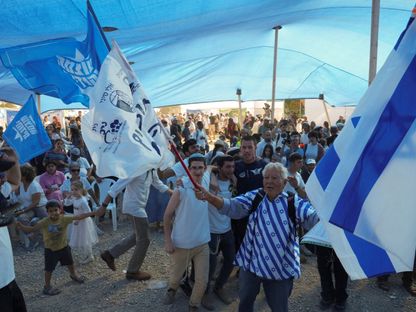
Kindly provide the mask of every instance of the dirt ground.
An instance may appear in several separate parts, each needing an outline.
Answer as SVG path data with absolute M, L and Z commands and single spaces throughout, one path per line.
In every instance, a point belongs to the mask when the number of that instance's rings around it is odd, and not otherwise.
M 130 233 L 130 224 L 126 221 L 119 222 L 119 228 L 116 232 L 112 231 L 110 221 L 106 220 L 101 227 L 105 232 L 100 238 L 99 243 L 94 247 L 95 261 L 86 265 L 77 265 L 78 272 L 87 279 L 85 284 L 79 285 L 70 280 L 69 275 L 66 268 L 60 267 L 54 272 L 52 280 L 54 285 L 62 290 L 61 294 L 51 297 L 42 294 L 44 261 L 43 256 L 43 249 L 40 245 L 34 252 L 26 252 L 15 239 L 13 240 L 15 260 L 16 279 L 24 294 L 29 312 L 60 311 L 94 312 L 125 311 L 149 311 L 153 312 L 166 311 L 187 311 L 187 297 L 179 290 L 175 302 L 172 306 L 164 306 L 161 302 L 166 289 L 150 289 L 154 281 L 167 281 L 169 269 L 169 258 L 163 248 L 163 234 L 156 230 L 152 230 L 151 237 L 151 244 L 142 269 L 152 274 L 152 282 L 135 282 L 127 281 L 124 277 L 124 272 L 132 250 L 116 260 L 117 272 L 111 271 L 99 257 L 99 252 L 111 246 Z M 391 312 L 400 311 L 407 312 L 416 311 L 416 298 L 409 296 L 401 286 L 401 280 L 399 276 L 391 277 L 392 289 L 388 292 L 384 292 L 376 287 L 374 280 L 364 280 L 350 282 L 348 288 L 349 295 L 347 311 L 372 312 Z M 320 311 L 318 306 L 320 289 L 318 273 L 316 267 L 316 258 L 310 257 L 307 264 L 303 265 L 303 273 L 300 280 L 295 281 L 294 289 L 290 298 L 290 311 Z M 216 311 L 237 311 L 238 303 L 237 295 L 238 285 L 238 280 L 233 274 L 226 287 L 236 300 L 228 307 L 215 298 Z M 261 291 L 256 302 L 255 311 L 270 311 L 265 302 L 265 296 Z

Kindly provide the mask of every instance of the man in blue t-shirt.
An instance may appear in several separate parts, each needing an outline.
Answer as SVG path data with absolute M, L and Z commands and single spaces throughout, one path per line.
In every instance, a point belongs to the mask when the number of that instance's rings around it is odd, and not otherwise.
M 235 163 L 235 174 L 237 178 L 237 195 L 244 194 L 247 192 L 263 187 L 263 179 L 262 172 L 266 164 L 265 160 L 256 158 L 256 141 L 254 137 L 250 136 L 242 138 L 240 149 L 240 155 L 243 158 Z M 243 240 L 246 230 L 248 219 L 248 217 L 237 220 L 232 220 L 232 229 L 234 234 L 236 250 L 237 252 Z

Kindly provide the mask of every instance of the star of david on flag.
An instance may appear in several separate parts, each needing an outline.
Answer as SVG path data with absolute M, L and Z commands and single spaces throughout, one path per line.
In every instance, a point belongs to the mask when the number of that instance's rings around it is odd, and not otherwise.
M 25 88 L 33 91 L 37 93 L 59 98 L 65 103 L 79 102 L 88 107 L 89 103 L 88 91 L 96 82 L 101 65 L 108 53 L 109 49 L 102 33 L 100 27 L 93 14 L 91 6 L 88 1 L 87 19 L 88 21 L 88 33 L 85 41 L 78 41 L 74 38 L 63 38 L 50 40 L 12 47 L 0 50 L 0 58 L 4 66 L 9 69 L 18 82 Z
M 329 236 L 330 242 L 351 278 L 356 279 L 413 270 L 416 246 L 416 228 L 414 224 L 416 218 L 414 180 L 416 169 L 416 107 L 414 99 L 414 91 L 416 87 L 416 24 L 413 15 L 390 55 L 356 108 L 351 118 L 308 180 L 306 187 L 309 198 L 316 208 Z
M 3 135 L 4 140 L 13 148 L 19 156 L 19 162 L 22 164 L 43 153 L 51 149 L 52 146 L 51 141 L 42 123 L 42 121 L 36 110 L 36 105 L 32 95 L 20 110 L 9 125 Z

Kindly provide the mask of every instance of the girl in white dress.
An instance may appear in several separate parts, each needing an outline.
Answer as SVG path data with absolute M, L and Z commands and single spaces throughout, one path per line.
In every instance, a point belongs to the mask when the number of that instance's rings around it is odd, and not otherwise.
M 69 243 L 70 247 L 78 251 L 81 257 L 80 263 L 83 264 L 88 263 L 94 260 L 92 250 L 92 246 L 98 242 L 98 238 L 95 226 L 91 218 L 87 218 L 79 221 L 73 221 L 73 228 Z M 72 201 L 74 209 L 74 215 L 82 214 L 91 211 L 89 207 L 87 197 L 85 196 L 87 193 L 83 186 L 82 182 L 78 181 L 74 181 L 71 185 L 71 195 L 68 200 Z

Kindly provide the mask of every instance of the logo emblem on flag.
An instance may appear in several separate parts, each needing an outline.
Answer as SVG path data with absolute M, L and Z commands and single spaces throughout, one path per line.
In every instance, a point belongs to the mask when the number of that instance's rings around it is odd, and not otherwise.
M 65 73 L 69 74 L 75 82 L 81 89 L 85 89 L 93 87 L 98 77 L 98 70 L 93 66 L 93 62 L 91 56 L 84 57 L 82 53 L 76 48 L 76 54 L 75 58 L 64 56 L 57 56 L 57 60 L 59 65 Z
M 50 139 L 43 125 L 39 115 L 36 110 L 35 102 L 32 95 L 24 106 L 23 106 L 10 123 L 3 135 L 3 137 L 10 146 L 14 148 L 20 159 L 20 163 L 24 163 L 41 154 L 50 149 L 52 146 Z

